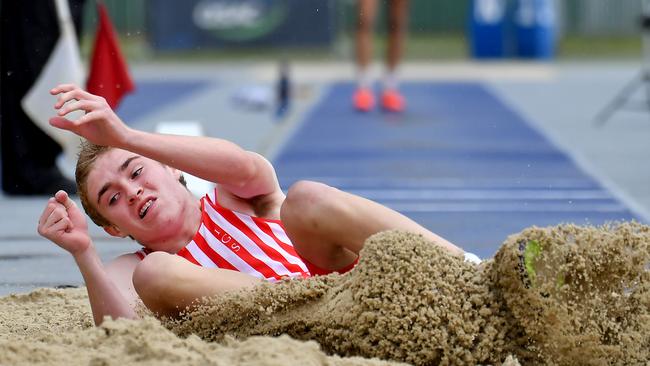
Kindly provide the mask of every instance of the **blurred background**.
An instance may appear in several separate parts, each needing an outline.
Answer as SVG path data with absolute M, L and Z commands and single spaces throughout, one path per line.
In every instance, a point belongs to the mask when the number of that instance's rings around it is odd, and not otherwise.
M 261 58 L 288 53 L 293 57 L 307 60 L 353 58 L 352 42 L 356 25 L 356 0 L 201 1 L 141 0 L 105 0 L 114 24 L 119 33 L 123 48 L 130 61 L 139 61 L 173 59 L 193 60 L 198 59 L 257 57 Z M 596 58 L 615 59 L 639 57 L 641 49 L 640 28 L 641 0 L 564 0 L 552 1 L 556 19 L 554 30 L 557 34 L 556 59 L 591 59 Z M 473 4 L 470 0 L 410 0 L 409 32 L 405 56 L 406 60 L 461 60 L 471 58 L 472 53 L 470 41 Z M 89 2 L 85 8 L 83 53 L 89 51 L 97 17 L 94 2 Z M 380 52 L 386 29 L 386 7 L 381 7 L 376 27 L 378 48 Z M 203 18 L 211 18 L 210 11 L 225 12 L 224 18 L 213 16 L 213 24 L 197 24 L 197 12 L 205 11 Z M 486 1 L 489 6 L 506 6 L 509 13 L 514 11 L 515 1 L 495 1 Z M 240 32 L 243 27 L 253 28 L 254 17 L 259 17 L 259 23 L 275 21 L 261 18 L 274 16 L 274 12 L 278 13 L 274 24 L 255 24 L 255 30 Z M 248 8 L 267 14 L 245 14 Z M 513 49 L 504 51 L 503 57 L 514 56 Z M 301 20 L 307 13 L 314 23 Z M 500 19 L 496 22 L 513 23 L 512 19 Z M 514 28 L 515 24 L 503 24 L 504 28 Z M 185 15 L 185 19 L 177 19 L 178 15 Z
M 283 190 L 300 179 L 317 180 L 385 204 L 483 258 L 491 257 L 506 237 L 527 227 L 573 223 L 582 225 L 634 220 L 650 223 L 650 106 L 648 35 L 648 3 L 644 0 L 410 0 L 403 56 L 399 68 L 400 89 L 407 105 L 401 114 L 374 109 L 365 114 L 354 110 L 351 99 L 356 86 L 355 39 L 359 14 L 357 0 L 104 0 L 134 87 L 115 108 L 122 119 L 138 129 L 162 132 L 222 137 L 266 156 L 275 165 Z M 15 196 L 5 193 L 0 198 L 0 294 L 28 290 L 35 287 L 82 283 L 73 261 L 66 253 L 37 235 L 35 225 L 48 197 L 36 195 Z M 388 31 L 387 0 L 378 0 L 378 17 L 373 28 L 372 90 L 381 90 Z M 81 62 L 90 70 L 99 16 L 95 0 L 84 3 L 79 45 Z M 92 232 L 104 260 L 138 248 L 137 243 L 118 241 L 91 225 Z M 196 180 L 189 185 L 196 192 L 206 191 L 206 183 Z

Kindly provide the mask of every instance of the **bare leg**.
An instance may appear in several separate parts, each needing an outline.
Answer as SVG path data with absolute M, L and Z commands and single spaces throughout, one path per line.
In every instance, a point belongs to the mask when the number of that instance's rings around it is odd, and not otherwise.
M 356 56 L 357 66 L 359 70 L 367 70 L 372 58 L 372 44 L 373 30 L 377 9 L 377 0 L 358 0 L 358 21 L 356 35 Z
M 388 43 L 386 57 L 387 70 L 394 73 L 401 59 L 403 51 L 403 43 L 407 29 L 408 20 L 409 2 L 408 0 L 389 0 L 388 21 Z
M 178 256 L 162 252 L 155 252 L 150 254 L 137 266 L 133 275 L 133 283 L 136 291 L 146 306 L 156 314 L 175 317 L 195 300 L 204 297 L 238 290 L 260 284 L 261 280 L 246 274 L 230 270 L 199 267 Z
M 281 211 L 281 216 L 284 226 L 298 253 L 314 264 L 324 269 L 337 270 L 350 264 L 357 258 L 366 238 L 383 230 L 398 229 L 422 234 L 437 244 L 447 249 L 454 254 L 463 255 L 463 250 L 399 213 L 375 202 L 339 190 L 320 183 L 302 181 L 293 185 L 289 190 Z

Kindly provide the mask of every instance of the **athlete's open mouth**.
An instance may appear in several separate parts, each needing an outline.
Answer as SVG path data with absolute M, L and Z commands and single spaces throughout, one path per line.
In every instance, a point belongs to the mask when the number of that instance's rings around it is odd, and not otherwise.
M 148 199 L 142 206 L 140 209 L 139 214 L 140 218 L 143 219 L 146 215 L 149 209 L 155 200 L 156 199 Z

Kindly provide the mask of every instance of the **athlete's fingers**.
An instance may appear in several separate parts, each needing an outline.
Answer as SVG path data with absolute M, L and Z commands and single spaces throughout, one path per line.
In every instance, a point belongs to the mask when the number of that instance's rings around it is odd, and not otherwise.
M 79 86 L 75 84 L 71 83 L 63 83 L 65 84 L 60 84 L 51 89 L 50 90 L 50 95 L 54 95 L 71 92 L 71 91 L 78 90 L 83 91 L 83 89 Z M 91 96 L 93 94 L 87 93 Z
M 76 206 L 75 202 L 70 198 L 66 191 L 62 190 L 59 190 L 55 195 L 56 200 L 64 206 L 66 210 Z
M 73 229 L 73 227 L 72 223 L 69 218 L 65 217 L 54 224 L 50 227 L 52 233 L 61 235 L 64 232 L 68 233 L 69 232 Z
M 44 223 L 56 206 L 56 202 L 54 197 L 51 197 L 48 201 L 48 202 L 41 215 L 39 218 L 38 222 L 39 224 Z
M 49 124 L 54 127 L 78 133 L 74 130 L 78 127 L 94 120 L 100 120 L 106 117 L 106 113 L 102 110 L 94 110 L 90 112 L 83 115 L 76 120 L 70 120 L 66 118 L 62 117 L 53 117 L 49 119 Z
M 48 217 L 45 222 L 45 227 L 51 227 L 61 220 L 62 219 L 68 216 L 67 213 L 62 205 L 59 205 Z
M 66 83 L 64 84 L 60 84 L 56 86 L 50 90 L 50 94 L 54 95 L 72 90 L 78 86 L 75 84 L 70 83 Z
M 59 109 L 57 113 L 59 116 L 63 116 L 69 113 L 74 111 L 79 110 L 83 111 L 87 113 L 95 108 L 99 107 L 98 101 L 83 99 L 82 100 L 72 101 L 64 105 Z
M 49 119 L 49 124 L 54 127 L 65 130 L 70 131 L 72 131 L 77 125 L 74 121 L 61 117 L 53 117 Z
M 106 117 L 105 111 L 101 110 L 94 110 L 90 112 L 85 114 L 72 123 L 76 126 L 77 126 L 85 124 L 94 120 L 100 120 Z
M 53 196 L 48 202 L 48 203 L 39 219 L 37 228 L 37 232 L 41 235 L 46 236 L 49 232 L 49 227 L 52 223 L 52 220 L 48 221 L 52 215 L 57 206 L 60 207 L 61 205 L 54 200 Z
M 58 96 L 57 101 L 54 106 L 55 109 L 59 109 L 66 103 L 72 100 L 94 100 L 98 101 L 100 97 L 97 96 L 77 87 L 73 89 L 63 93 Z

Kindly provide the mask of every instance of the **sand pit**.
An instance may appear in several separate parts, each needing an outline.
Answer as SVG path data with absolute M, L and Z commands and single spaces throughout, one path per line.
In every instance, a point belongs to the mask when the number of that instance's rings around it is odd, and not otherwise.
M 0 318 L 0 365 L 201 365 L 285 365 L 290 364 L 313 365 L 387 365 L 387 362 L 358 358 L 344 358 L 326 355 L 315 342 L 301 342 L 285 336 L 277 337 L 250 337 L 242 342 L 226 336 L 221 343 L 208 343 L 195 336 L 180 338 L 161 325 L 157 319 L 150 317 L 137 321 L 122 320 L 114 321 L 107 320 L 101 327 L 94 327 L 84 288 L 63 290 L 40 289 L 29 294 L 8 296 L 0 299 L 2 314 Z
M 599 228 L 567 226 L 528 229 L 507 239 L 493 260 L 476 267 L 443 252 L 419 236 L 395 232 L 380 233 L 368 240 L 360 264 L 351 273 L 260 286 L 248 292 L 208 299 L 187 312 L 181 321 L 159 321 L 151 317 L 138 321 L 108 321 L 100 328 L 93 327 L 84 289 L 41 289 L 29 294 L 0 298 L 0 364 L 106 365 L 129 364 L 229 364 L 347 364 L 469 364 L 561 364 L 638 364 L 650 359 L 650 249 L 650 227 L 627 223 Z

